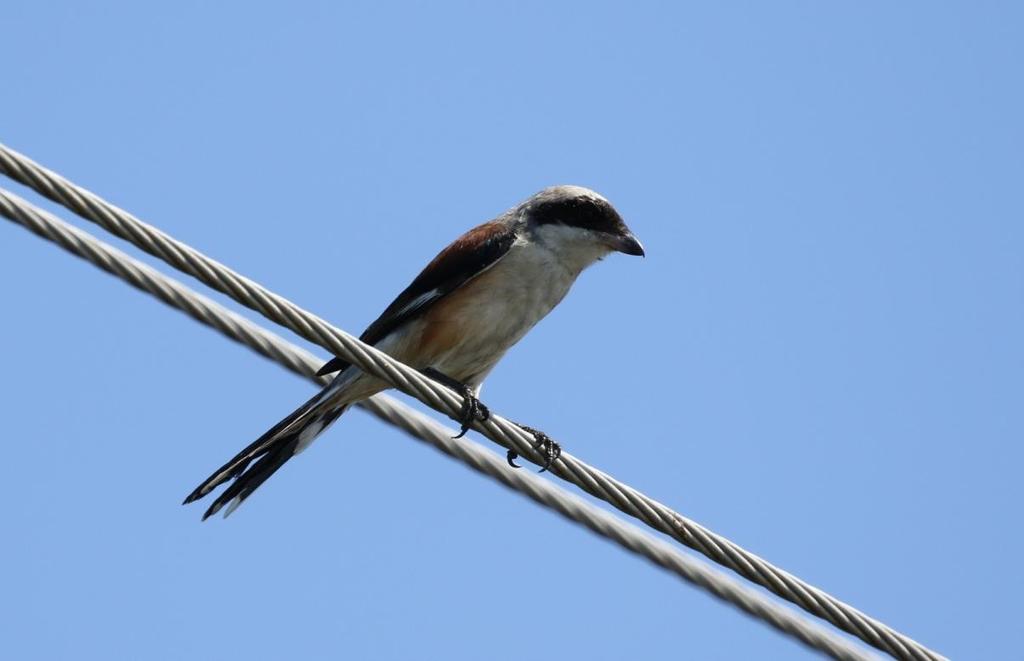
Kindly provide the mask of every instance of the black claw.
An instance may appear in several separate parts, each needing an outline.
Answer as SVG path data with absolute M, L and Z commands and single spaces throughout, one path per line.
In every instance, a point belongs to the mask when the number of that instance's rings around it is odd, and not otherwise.
M 422 371 L 425 375 L 462 394 L 463 400 L 457 419 L 461 424 L 460 431 L 453 439 L 462 438 L 470 429 L 472 424 L 478 420 L 485 423 L 490 417 L 489 408 L 480 401 L 475 395 L 472 388 L 456 380 L 433 368 L 427 368 Z M 532 435 L 535 441 L 533 448 L 537 451 L 543 453 L 545 460 L 540 472 L 546 472 L 560 456 L 562 451 L 560 445 L 554 441 L 545 433 L 525 425 L 514 423 L 521 428 Z M 515 450 L 508 450 L 506 459 L 509 465 L 514 468 L 521 468 L 514 460 L 520 456 Z
M 472 388 L 458 381 L 431 367 L 421 370 L 423 374 L 447 387 L 457 391 L 464 397 L 458 416 L 457 421 L 461 423 L 460 431 L 453 439 L 462 438 L 469 430 L 474 421 L 478 420 L 482 422 L 488 420 L 490 416 L 490 411 L 475 395 Z
M 462 386 L 463 403 L 459 413 L 459 419 L 461 426 L 459 434 L 454 437 L 456 439 L 463 437 L 469 430 L 475 420 L 484 421 L 489 420 L 490 414 L 489 409 L 480 400 L 476 398 L 472 391 L 469 387 Z
M 545 457 L 545 462 L 539 472 L 542 473 L 548 470 L 552 465 L 561 455 L 561 446 L 542 432 L 537 435 L 541 438 L 535 437 L 537 441 L 534 447 L 544 453 Z
M 514 423 L 522 429 L 533 436 L 535 442 L 533 448 L 539 452 L 543 453 L 545 460 L 543 465 L 539 472 L 542 473 L 550 469 L 553 464 L 561 455 L 562 450 L 559 444 L 551 439 L 546 433 L 522 424 Z

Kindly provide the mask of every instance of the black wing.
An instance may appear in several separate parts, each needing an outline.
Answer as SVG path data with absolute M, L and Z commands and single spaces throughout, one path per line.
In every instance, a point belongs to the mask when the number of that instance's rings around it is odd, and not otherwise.
M 374 345 L 403 324 L 421 314 L 430 306 L 494 264 L 508 252 L 515 240 L 515 232 L 510 223 L 494 220 L 472 229 L 447 247 L 433 259 L 413 281 L 362 334 L 359 339 L 368 344 Z M 318 376 L 343 370 L 351 364 L 335 356 L 317 371 Z

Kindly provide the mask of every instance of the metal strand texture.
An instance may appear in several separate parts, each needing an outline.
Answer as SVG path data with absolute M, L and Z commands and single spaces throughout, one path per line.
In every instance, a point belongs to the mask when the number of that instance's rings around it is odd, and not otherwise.
M 25 185 L 150 254 L 284 326 L 454 419 L 462 402 L 456 394 L 277 295 L 220 264 L 12 150 L 0 144 L 0 172 Z M 943 658 L 921 644 L 753 554 L 621 482 L 563 452 L 551 472 L 715 561 L 895 658 L 921 660 Z M 534 450 L 532 437 L 502 417 L 493 414 L 488 420 L 473 426 L 486 437 L 539 465 L 544 459 Z
M 371 413 L 484 475 L 608 539 L 784 633 L 833 658 L 857 661 L 875 658 L 829 630 L 785 608 L 733 578 L 685 554 L 653 536 L 530 472 L 509 470 L 502 459 L 489 450 L 467 439 L 454 439 L 454 431 L 387 395 L 378 395 L 360 405 Z M 0 213 L 31 231 L 195 319 L 321 387 L 330 379 L 314 375 L 321 362 L 313 354 L 291 343 L 49 213 L 0 188 Z

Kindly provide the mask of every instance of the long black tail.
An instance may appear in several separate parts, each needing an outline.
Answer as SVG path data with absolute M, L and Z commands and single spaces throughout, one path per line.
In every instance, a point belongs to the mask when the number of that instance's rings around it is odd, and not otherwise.
M 203 515 L 203 521 L 230 503 L 225 515 L 229 515 L 254 491 L 293 456 L 306 447 L 347 409 L 347 404 L 332 403 L 330 396 L 336 387 L 332 384 L 305 403 L 240 452 L 215 472 L 186 497 L 183 504 L 191 503 L 205 496 L 222 484 L 233 479 L 233 483 L 219 495 Z

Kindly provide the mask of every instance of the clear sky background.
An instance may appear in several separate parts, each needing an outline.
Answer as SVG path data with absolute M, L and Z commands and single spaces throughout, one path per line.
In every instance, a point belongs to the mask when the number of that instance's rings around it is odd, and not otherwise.
M 6 2 L 1 16 L 0 140 L 352 332 L 360 332 L 443 245 L 550 183 L 589 185 L 612 199 L 648 249 L 647 260 L 614 256 L 584 274 L 567 301 L 514 350 L 489 379 L 483 398 L 496 411 L 546 430 L 568 449 L 773 562 L 953 658 L 1013 658 L 1024 646 L 1020 618 L 1024 436 L 1024 32 L 1018 3 L 485 3 L 168 3 Z M 0 657 L 11 659 L 807 658 L 805 648 L 355 411 L 269 482 L 230 519 L 200 523 L 201 507 L 178 504 L 200 480 L 309 395 L 310 385 L 9 223 L 0 223 L 3 460 L 0 464 Z

